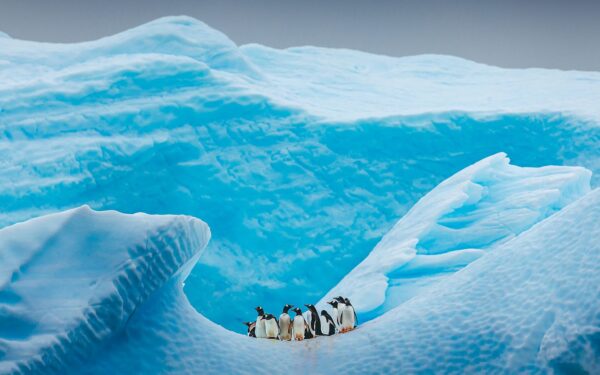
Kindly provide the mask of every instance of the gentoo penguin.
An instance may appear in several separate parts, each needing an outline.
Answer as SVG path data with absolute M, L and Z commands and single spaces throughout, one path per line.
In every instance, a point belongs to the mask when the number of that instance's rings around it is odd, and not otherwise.
M 271 339 L 277 339 L 279 335 L 279 326 L 276 318 L 271 314 L 264 315 L 265 328 L 266 338 Z
M 283 311 L 279 318 L 280 336 L 280 340 L 290 341 L 292 337 L 292 324 L 291 319 L 288 313 L 292 305 L 287 304 L 283 307 Z
M 337 305 L 338 311 L 338 323 L 339 327 L 341 327 L 342 319 L 342 315 L 345 308 L 346 307 L 344 297 L 340 296 L 337 297 L 333 299 L 338 302 L 338 307 Z
M 327 312 L 326 310 L 322 310 L 321 312 L 321 316 L 323 316 L 326 321 L 326 326 L 322 327 L 323 335 L 330 336 L 335 334 L 336 330 L 336 326 L 332 318 Z
M 332 314 L 335 319 L 336 328 L 337 327 L 339 328 L 341 322 L 340 321 L 341 314 L 339 314 L 338 305 L 338 301 L 334 300 L 327 302 L 328 305 L 329 303 L 332 307 Z
M 307 325 L 302 314 L 302 311 L 298 308 L 293 309 L 296 315 L 293 320 L 292 327 L 292 333 L 294 340 L 298 341 L 302 341 L 305 337 L 305 330 L 307 329 Z
M 255 339 L 256 335 L 255 332 L 256 322 L 245 322 L 242 324 L 245 324 L 248 328 L 248 330 L 247 335 L 250 337 L 254 337 Z
M 357 316 L 355 310 L 353 306 L 348 298 L 345 298 L 345 302 L 347 310 L 348 309 L 350 309 L 353 314 L 354 319 L 354 323 L 353 328 L 356 328 L 358 324 Z
M 355 328 L 356 319 L 356 315 L 353 307 L 350 303 L 348 299 L 345 299 L 345 305 L 344 309 L 342 313 L 340 333 L 344 333 L 349 332 Z
M 321 328 L 321 324 L 320 317 L 314 305 L 310 304 L 305 304 L 305 306 L 309 309 L 310 315 L 310 322 L 309 320 L 310 328 L 311 332 L 316 336 L 322 336 L 323 334 Z
M 265 324 L 264 317 L 264 312 L 263 307 L 259 306 L 254 309 L 257 311 L 258 315 L 256 321 L 255 330 L 255 334 L 256 338 L 266 338 Z

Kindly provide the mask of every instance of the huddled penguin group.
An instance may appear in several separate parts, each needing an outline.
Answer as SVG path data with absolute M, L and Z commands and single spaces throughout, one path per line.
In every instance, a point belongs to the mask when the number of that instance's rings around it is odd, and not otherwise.
M 256 321 L 247 322 L 243 323 L 248 327 L 248 336 L 257 338 L 278 339 L 284 341 L 289 341 L 291 340 L 300 341 L 313 338 L 317 336 L 330 336 L 336 333 L 345 333 L 354 329 L 357 325 L 357 319 L 355 311 L 349 299 L 339 296 L 328 302 L 333 307 L 331 316 L 325 309 L 319 314 L 315 306 L 311 304 L 306 304 L 306 319 L 300 308 L 287 304 L 283 308 L 282 312 L 278 320 L 274 315 L 265 313 L 264 309 L 259 306 L 255 308 L 257 315 Z M 290 310 L 296 314 L 293 318 L 289 315 Z

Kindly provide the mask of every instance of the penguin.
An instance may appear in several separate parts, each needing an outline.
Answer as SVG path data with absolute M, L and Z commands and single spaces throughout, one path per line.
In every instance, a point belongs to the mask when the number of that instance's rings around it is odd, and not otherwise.
M 255 330 L 256 326 L 256 322 L 245 322 L 242 324 L 245 324 L 248 328 L 247 336 L 252 337 L 256 338 Z
M 310 315 L 310 329 L 314 336 L 322 336 L 323 334 L 321 328 L 321 322 L 320 317 L 314 305 L 310 304 L 305 304 L 305 306 L 309 309 Z
M 335 319 L 336 328 L 337 326 L 339 329 L 340 323 L 340 316 L 338 308 L 338 301 L 334 300 L 327 302 L 328 305 L 329 303 L 332 307 L 332 314 Z
M 259 306 L 254 309 L 256 310 L 258 315 L 256 320 L 255 329 L 255 334 L 256 338 L 266 338 L 265 324 L 264 317 L 264 312 L 263 307 Z
M 265 328 L 266 338 L 271 339 L 278 339 L 279 335 L 279 325 L 277 319 L 271 314 L 264 315 Z
M 321 316 L 323 316 L 326 321 L 326 325 L 323 328 L 323 335 L 330 336 L 335 334 L 336 332 L 336 326 L 332 318 L 325 309 L 321 311 Z
M 333 299 L 338 302 L 338 307 L 337 305 L 338 311 L 338 323 L 339 327 L 341 327 L 342 321 L 342 315 L 345 308 L 346 307 L 344 297 L 340 296 L 336 297 Z
M 292 337 L 292 322 L 288 312 L 293 306 L 288 304 L 283 307 L 283 311 L 279 318 L 280 336 L 280 340 L 290 341 Z
M 353 328 L 356 328 L 358 324 L 358 321 L 357 316 L 355 310 L 353 306 L 348 298 L 345 298 L 345 303 L 348 309 L 349 308 L 350 308 L 353 314 L 354 318 L 354 324 Z
M 307 325 L 302 314 L 302 311 L 298 308 L 292 309 L 296 314 L 293 320 L 292 327 L 292 332 L 294 340 L 298 341 L 302 341 L 305 337 L 305 332 L 307 328 Z
M 342 312 L 341 325 L 340 332 L 343 333 L 349 332 L 355 328 L 356 316 L 353 306 L 350 303 L 348 299 L 345 299 L 345 306 Z

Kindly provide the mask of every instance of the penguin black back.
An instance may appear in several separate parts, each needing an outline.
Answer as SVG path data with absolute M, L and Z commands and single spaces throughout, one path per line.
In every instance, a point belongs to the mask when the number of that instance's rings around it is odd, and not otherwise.
M 314 305 L 310 304 L 308 304 L 304 305 L 308 308 L 311 313 L 311 317 L 310 326 L 313 333 L 317 336 L 321 336 L 323 335 L 321 327 L 321 324 L 320 317 Z
M 330 336 L 334 334 L 335 334 L 336 326 L 332 318 L 329 313 L 325 310 L 321 310 L 321 315 L 325 318 L 327 323 L 326 327 L 323 327 L 322 332 L 323 330 L 323 335 Z
M 247 334 L 249 337 L 254 337 L 255 339 L 256 335 L 255 334 L 256 322 L 244 322 L 243 324 L 247 326 L 248 327 L 248 331 Z

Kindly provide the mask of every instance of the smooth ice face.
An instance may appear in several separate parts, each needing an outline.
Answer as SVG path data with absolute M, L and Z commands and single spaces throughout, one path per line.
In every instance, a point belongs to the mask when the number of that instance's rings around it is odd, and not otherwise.
M 26 373 L 53 371 L 60 373 L 62 369 L 86 359 L 106 341 L 124 328 L 134 312 L 153 293 L 181 271 L 182 266 L 196 258 L 208 241 L 210 234 L 208 227 L 198 219 L 182 216 L 153 216 L 145 214 L 124 215 L 113 211 L 97 212 L 85 206 L 76 209 L 35 219 L 0 230 L 0 374 L 15 371 Z
M 489 157 L 459 172 L 443 182 L 417 202 L 415 206 L 387 233 L 370 254 L 321 300 L 321 305 L 339 295 L 348 296 L 362 320 L 369 320 L 390 310 L 416 295 L 433 283 L 437 283 L 502 244 L 538 223 L 588 192 L 591 174 L 587 169 L 572 167 L 560 167 L 524 168 L 508 164 L 509 160 L 503 153 Z
M 521 70 L 501 69 L 453 57 L 428 55 L 399 58 L 372 55 L 354 51 L 307 47 L 278 50 L 256 45 L 236 46 L 227 36 L 189 17 L 168 17 L 98 41 L 76 44 L 45 44 L 0 37 L 0 226 L 89 203 L 92 208 L 156 214 L 185 214 L 203 218 L 211 227 L 213 239 L 187 281 L 185 291 L 194 307 L 219 324 L 243 332 L 239 320 L 246 320 L 258 301 L 276 313 L 284 303 L 315 303 L 365 258 L 381 238 L 423 195 L 454 173 L 490 155 L 505 151 L 515 164 L 534 167 L 549 165 L 578 165 L 600 172 L 599 73 L 533 69 Z M 595 173 L 591 184 L 596 187 L 600 173 Z M 218 303 L 226 297 L 230 305 Z

